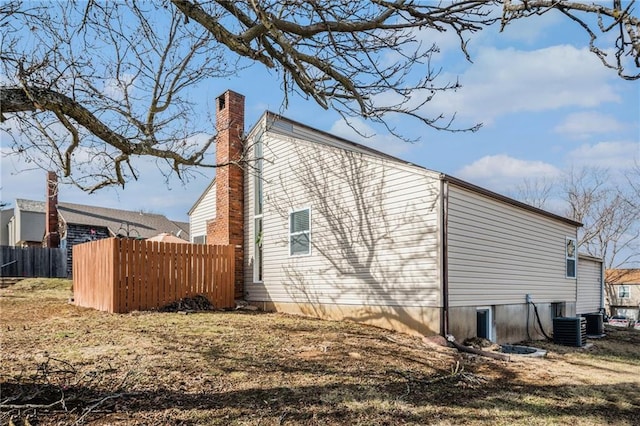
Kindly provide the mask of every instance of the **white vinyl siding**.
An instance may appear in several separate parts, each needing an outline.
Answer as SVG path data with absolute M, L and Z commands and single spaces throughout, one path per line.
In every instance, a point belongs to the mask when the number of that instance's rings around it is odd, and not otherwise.
M 206 236 L 207 232 L 207 221 L 215 219 L 216 213 L 216 185 L 214 184 L 210 185 L 197 204 L 191 211 L 189 216 L 190 232 L 190 237 L 192 242 L 196 242 L 196 237 L 202 236 Z
M 603 295 L 602 278 L 602 263 L 601 261 L 579 256 L 578 267 L 578 271 L 576 311 L 577 314 L 582 314 L 598 312 L 603 307 L 602 302 Z
M 363 153 L 350 146 L 323 134 L 292 126 L 281 128 L 275 126 L 265 133 L 264 140 L 263 283 L 254 283 L 250 271 L 246 276 L 246 298 L 251 301 L 296 302 L 300 303 L 397 306 L 441 306 L 440 293 L 438 211 L 439 176 L 402 163 Z M 289 212 L 308 206 L 311 210 L 311 254 L 306 256 L 289 256 Z M 253 265 L 255 256 L 253 244 L 247 244 L 251 249 L 245 256 L 247 266 Z M 246 220 L 245 238 L 251 238 L 254 223 Z M 245 199 L 245 205 L 253 206 L 253 199 Z M 254 180 L 246 177 L 245 183 L 253 186 Z M 253 198 L 253 187 L 244 192 Z M 301 135 L 304 140 L 291 135 Z
M 566 269 L 565 245 L 567 236 L 575 238 L 577 230 L 573 225 L 537 214 L 450 183 L 448 199 L 448 285 L 450 306 L 475 306 L 525 303 L 525 294 L 531 294 L 534 302 L 545 302 L 576 301 L 576 281 L 565 277 Z

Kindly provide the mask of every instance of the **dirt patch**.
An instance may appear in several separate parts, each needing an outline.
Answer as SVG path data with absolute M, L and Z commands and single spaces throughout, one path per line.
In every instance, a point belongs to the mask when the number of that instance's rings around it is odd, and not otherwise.
M 127 314 L 108 314 L 67 304 L 69 286 L 29 286 L 0 290 L 2 355 L 0 424 L 29 422 L 33 424 L 161 425 L 238 424 L 246 425 L 387 424 L 561 424 L 594 425 L 605 424 L 636 425 L 640 402 L 639 360 L 640 333 L 633 330 L 607 330 L 607 337 L 593 341 L 590 349 L 563 347 L 543 342 L 531 343 L 548 351 L 547 358 L 504 362 L 462 353 L 434 342 L 366 326 L 285 315 L 237 311 L 205 311 L 187 315 L 171 312 L 139 312 Z

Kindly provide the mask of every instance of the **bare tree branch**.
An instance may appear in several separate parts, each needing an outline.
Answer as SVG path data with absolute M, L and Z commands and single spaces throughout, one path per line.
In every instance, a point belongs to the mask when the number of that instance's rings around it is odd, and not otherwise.
M 628 0 L 624 2 L 618 0 L 611 1 L 612 7 L 607 6 L 601 2 L 585 2 L 546 0 L 526 0 L 515 2 L 511 0 L 503 0 L 503 7 L 502 28 L 512 21 L 537 15 L 558 11 L 579 25 L 588 35 L 590 39 L 590 49 L 601 61 L 605 66 L 616 70 L 619 76 L 625 79 L 632 80 L 640 79 L 640 18 L 633 15 L 636 0 Z M 599 47 L 597 43 L 600 38 L 605 38 L 605 43 L 609 43 L 606 39 L 607 33 L 614 33 L 616 30 L 617 34 L 614 46 Z
M 557 12 L 586 32 L 592 52 L 624 79 L 640 79 L 640 22 L 635 11 L 636 1 L 584 2 L 549 0 L 459 0 L 447 2 L 427 2 L 408 0 L 331 0 L 323 2 L 303 0 L 167 0 L 104 2 L 60 1 L 48 3 L 11 0 L 0 3 L 0 25 L 3 29 L 1 59 L 4 78 L 0 84 L 0 117 L 4 131 L 13 136 L 13 151 L 32 164 L 61 171 L 69 180 L 90 191 L 110 185 L 122 185 L 138 176 L 137 157 L 156 157 L 163 171 L 185 178 L 190 166 L 215 166 L 209 151 L 215 141 L 215 128 L 205 106 L 196 104 L 192 93 L 209 80 L 233 75 L 240 67 L 240 60 L 276 70 L 284 90 L 283 105 L 295 94 L 312 99 L 321 107 L 337 111 L 356 131 L 355 116 L 377 123 L 399 139 L 410 140 L 392 124 L 395 116 L 404 115 L 431 129 L 451 131 L 476 131 L 481 125 L 457 128 L 452 116 L 424 114 L 426 102 L 437 102 L 439 93 L 461 89 L 459 81 L 442 81 L 442 70 L 432 68 L 432 56 L 440 50 L 436 45 L 421 45 L 419 32 L 450 32 L 458 38 L 461 52 L 471 61 L 466 42 L 476 33 L 500 21 L 503 28 L 514 21 Z

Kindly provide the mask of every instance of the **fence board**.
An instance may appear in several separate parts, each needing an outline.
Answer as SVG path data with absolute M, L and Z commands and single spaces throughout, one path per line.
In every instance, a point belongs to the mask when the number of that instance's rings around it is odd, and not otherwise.
M 156 309 L 185 297 L 192 297 L 198 294 L 203 295 L 218 308 L 229 308 L 234 306 L 234 271 L 235 267 L 234 250 L 233 246 L 213 246 L 180 244 L 109 238 L 73 246 L 74 298 L 76 305 L 107 311 L 123 313 L 138 310 Z
M 67 258 L 65 249 L 57 248 L 33 247 L 26 247 L 0 246 L 0 276 L 7 277 L 32 277 L 55 278 L 67 278 Z

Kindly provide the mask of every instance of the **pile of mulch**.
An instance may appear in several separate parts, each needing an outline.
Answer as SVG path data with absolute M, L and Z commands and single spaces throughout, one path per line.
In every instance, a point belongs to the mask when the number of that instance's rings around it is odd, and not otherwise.
M 187 313 L 199 311 L 211 311 L 215 309 L 214 305 L 203 295 L 197 295 L 193 297 L 186 297 L 174 302 L 168 304 L 164 306 L 159 309 L 160 312 L 187 312 Z

